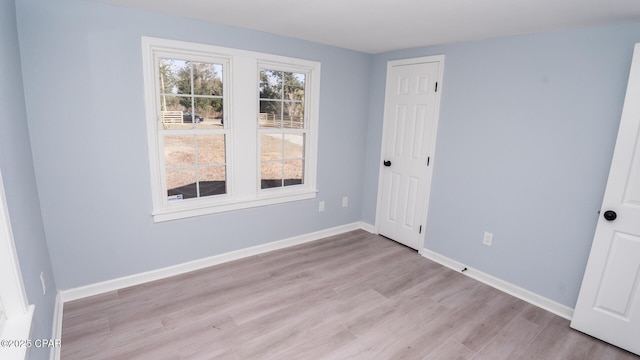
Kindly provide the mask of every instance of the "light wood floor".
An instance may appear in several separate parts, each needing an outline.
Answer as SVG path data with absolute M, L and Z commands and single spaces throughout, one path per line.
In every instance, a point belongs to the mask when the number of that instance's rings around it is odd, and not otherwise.
M 415 252 L 390 240 L 361 231 L 349 233 L 245 259 L 166 279 L 64 304 L 62 347 L 62 359 L 279 359 L 367 359 L 491 359 L 594 359 L 640 359 L 632 354 L 570 329 L 568 321 L 423 258 Z

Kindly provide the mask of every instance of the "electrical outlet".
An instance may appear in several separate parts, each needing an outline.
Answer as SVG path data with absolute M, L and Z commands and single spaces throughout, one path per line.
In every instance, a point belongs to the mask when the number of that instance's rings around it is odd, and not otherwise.
M 493 234 L 488 232 L 484 232 L 483 243 L 484 245 L 488 246 L 492 246 L 492 244 Z
M 320 201 L 319 204 L 318 211 L 320 212 L 324 212 L 325 210 L 325 201 Z
M 348 196 L 347 198 L 346 196 L 342 198 L 342 207 L 347 207 L 348 205 Z
M 43 295 L 46 295 L 46 288 L 44 276 L 43 272 L 41 272 L 40 277 L 41 284 L 43 293 Z

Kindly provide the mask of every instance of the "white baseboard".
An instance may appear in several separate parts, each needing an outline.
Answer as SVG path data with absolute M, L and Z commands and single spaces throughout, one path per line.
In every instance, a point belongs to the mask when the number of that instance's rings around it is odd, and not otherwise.
M 463 274 L 488 285 L 557 315 L 566 319 L 571 320 L 573 315 L 573 309 L 564 305 L 544 297 L 505 281 L 465 265 L 447 257 L 439 254 L 427 249 L 422 249 L 419 253 L 424 257 L 459 272 L 466 267 L 467 269 Z
M 364 222 L 360 222 L 360 227 L 361 229 L 373 234 L 378 234 L 378 232 L 375 226 Z
M 101 282 L 75 288 L 59 291 L 59 295 L 62 303 L 100 294 L 169 277 L 197 270 L 235 260 L 317 240 L 330 236 L 341 234 L 352 230 L 361 229 L 368 231 L 371 225 L 361 222 L 357 222 L 348 224 L 268 243 L 196 260 L 172 266 Z

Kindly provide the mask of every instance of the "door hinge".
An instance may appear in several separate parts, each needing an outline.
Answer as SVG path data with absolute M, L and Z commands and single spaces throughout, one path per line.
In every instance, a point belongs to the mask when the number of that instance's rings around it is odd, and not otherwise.
M 438 82 L 435 82 L 435 90 L 433 91 L 437 92 L 438 88 Z
M 421 234 L 422 230 L 422 225 L 420 225 L 419 230 L 419 234 Z

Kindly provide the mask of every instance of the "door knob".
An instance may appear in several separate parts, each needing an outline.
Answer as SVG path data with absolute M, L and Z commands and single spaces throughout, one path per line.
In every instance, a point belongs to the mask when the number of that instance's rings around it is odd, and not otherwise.
M 616 211 L 608 210 L 604 212 L 603 217 L 608 221 L 612 221 L 616 219 L 617 217 Z
M 384 166 L 388 167 L 391 166 L 391 161 L 387 160 L 386 160 L 383 162 Z

